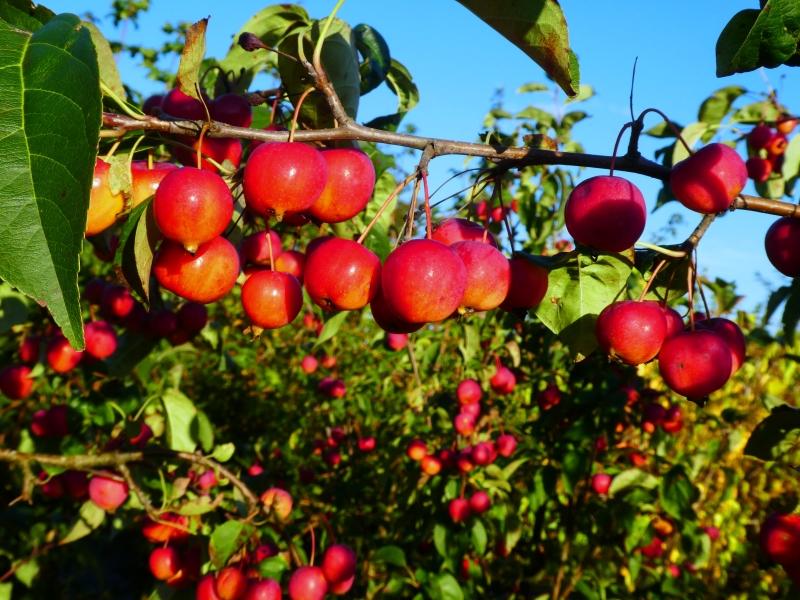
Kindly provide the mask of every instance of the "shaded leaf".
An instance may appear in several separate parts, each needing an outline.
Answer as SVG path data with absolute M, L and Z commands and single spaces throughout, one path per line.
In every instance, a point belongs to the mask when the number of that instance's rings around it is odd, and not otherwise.
M 464 596 L 463 592 L 457 580 L 450 573 L 445 573 L 432 578 L 428 585 L 428 591 L 432 600 L 463 600 Z
M 492 0 L 457 0 L 520 49 L 540 66 L 564 91 L 568 96 L 574 96 L 578 94 L 580 78 L 577 59 L 570 47 L 566 20 L 559 4 L 556 0 L 507 0 L 503 3 Z
M 138 293 L 145 301 L 149 303 L 149 290 L 151 269 L 156 246 L 161 237 L 153 217 L 150 199 L 132 210 L 121 229 L 119 237 L 119 243 L 114 262 L 121 265 L 122 274 L 129 287 Z
M 96 505 L 92 501 L 88 500 L 81 505 L 77 520 L 65 537 L 58 542 L 62 545 L 76 541 L 85 537 L 100 526 L 105 519 L 105 511 Z
M 536 315 L 546 327 L 558 335 L 564 343 L 568 345 L 572 354 L 577 360 L 581 360 L 595 349 L 597 343 L 594 331 L 596 318 L 603 309 L 617 298 L 625 287 L 633 265 L 620 254 L 600 254 L 596 259 L 586 254 L 573 254 L 565 263 L 555 266 L 550 270 L 548 291 L 536 311 Z
M 124 100 L 127 96 L 109 42 L 96 26 L 92 23 L 85 21 L 81 24 L 90 32 L 97 56 L 100 80 L 120 98 Z
M 708 142 L 714 134 L 713 126 L 718 125 L 729 112 L 734 101 L 744 94 L 747 90 L 740 86 L 729 86 L 717 90 L 701 104 L 698 114 L 698 121 L 703 122 L 710 126 L 709 129 L 702 137 L 702 142 Z
M 253 531 L 253 526 L 247 523 L 240 521 L 228 521 L 216 527 L 211 535 L 209 545 L 209 555 L 214 566 L 218 569 L 224 567 L 228 560 L 247 540 Z
M 798 444 L 800 444 L 800 409 L 794 408 L 787 405 L 781 405 L 774 408 L 770 414 L 756 426 L 747 442 L 744 450 L 745 454 L 766 461 L 780 460 L 793 465 L 800 464 L 800 453 L 798 453 Z
M 609 495 L 613 496 L 622 492 L 632 487 L 640 487 L 646 489 L 654 489 L 658 484 L 658 479 L 652 475 L 639 469 L 633 468 L 621 472 L 613 477 L 611 485 L 609 489 Z
M 97 59 L 90 35 L 74 15 L 58 15 L 31 35 L 0 20 L 0 107 L 0 152 L 4 158 L 0 166 L 0 203 L 3 207 L 3 217 L 0 223 L 0 278 L 47 306 L 72 346 L 83 348 L 83 330 L 79 302 L 78 278 L 79 256 L 83 240 L 96 152 L 101 110 Z
M 386 79 L 391 67 L 391 58 L 389 48 L 384 39 L 377 30 L 365 24 L 359 24 L 353 29 L 356 47 L 363 59 L 359 68 L 361 80 L 360 93 L 364 95 L 377 87 Z
M 167 446 L 172 450 L 193 452 L 197 445 L 192 433 L 192 424 L 197 414 L 197 409 L 189 398 L 176 389 L 169 389 L 164 392 L 162 398 L 166 419 Z
M 701 122 L 697 122 L 688 125 L 681 130 L 681 135 L 690 148 L 694 148 L 697 141 L 708 131 L 709 127 L 707 123 Z M 671 164 L 675 165 L 689 156 L 689 152 L 684 145 L 679 141 L 673 146 Z
M 474 551 L 479 555 L 483 555 L 486 551 L 487 539 L 487 533 L 485 527 L 480 519 L 476 519 L 471 529 L 471 540 Z
M 196 99 L 200 99 L 197 88 L 200 82 L 200 72 L 206 48 L 206 42 L 205 37 L 208 20 L 208 17 L 195 23 L 188 28 L 184 47 L 182 51 L 176 78 L 176 86 L 184 93 Z
M 285 557 L 279 554 L 265 559 L 258 563 L 258 569 L 259 573 L 262 578 L 270 578 L 276 581 L 280 581 L 284 572 L 288 570 L 290 566 Z
M 686 473 L 682 465 L 675 465 L 662 477 L 659 489 L 659 498 L 661 506 L 667 514 L 678 520 L 693 520 L 694 513 L 692 506 L 699 496 L 698 490 Z
M 53 12 L 43 6 L 35 4 L 29 0 L 7 0 L 0 3 L 0 18 L 15 27 L 26 31 L 33 32 L 38 30 L 54 16 Z
M 378 549 L 372 556 L 372 562 L 384 562 L 399 567 L 405 567 L 407 563 L 404 552 L 400 547 L 393 545 L 387 545 Z
M 746 9 L 736 13 L 726 25 L 718 38 L 716 46 L 716 73 L 718 77 L 751 71 L 759 67 L 773 68 L 797 58 L 800 41 L 800 5 L 794 0 L 768 0 L 762 4 L 762 10 Z
M 388 131 L 396 131 L 403 118 L 419 102 L 419 92 L 412 79 L 410 72 L 398 61 L 392 59 L 390 69 L 386 77 L 387 87 L 398 97 L 398 107 L 397 112 L 371 120 L 367 126 Z

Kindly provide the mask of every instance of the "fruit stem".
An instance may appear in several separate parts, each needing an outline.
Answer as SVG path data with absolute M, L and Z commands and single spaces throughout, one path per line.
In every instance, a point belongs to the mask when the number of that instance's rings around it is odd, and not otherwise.
M 345 0 L 338 0 L 331 12 L 325 20 L 321 30 L 320 35 L 315 46 L 312 59 L 312 64 L 317 71 L 321 71 L 321 54 L 324 42 L 328 32 L 337 12 L 343 4 Z
M 309 94 L 314 91 L 314 87 L 308 87 L 302 94 L 299 98 L 296 105 L 293 113 L 292 120 L 290 126 L 290 131 L 288 141 L 290 143 L 294 141 L 294 135 L 296 130 L 299 114 L 303 103 Z
M 638 301 L 642 302 L 649 291 L 653 282 L 660 271 L 666 264 L 666 259 L 662 259 L 656 266 L 653 271 L 650 277 L 646 283 L 639 297 Z
M 610 176 L 614 176 L 614 169 L 617 156 L 618 148 L 623 134 L 627 129 L 633 125 L 633 122 L 628 122 L 621 128 L 618 134 L 613 148 L 613 152 L 611 158 L 609 174 Z
M 271 126 L 274 122 L 278 106 L 279 106 L 281 98 L 281 92 L 279 91 L 276 95 L 272 103 L 271 108 L 269 123 Z
M 673 250 L 647 242 L 642 241 L 638 241 L 634 244 L 638 247 L 649 249 L 669 257 L 676 258 L 684 258 L 687 256 L 687 252 L 684 250 Z
M 313 524 L 309 523 L 309 529 L 311 541 L 310 557 L 309 561 L 309 565 L 312 566 L 314 565 L 316 547 L 315 532 Z
M 703 290 L 702 279 L 695 276 L 698 291 L 700 295 L 704 308 L 706 314 L 708 318 L 711 318 L 711 313 Z M 696 274 L 697 254 L 696 249 L 695 252 L 694 260 L 695 268 L 695 272 Z
M 273 252 L 273 248 L 271 238 L 271 232 L 269 224 L 268 219 L 266 219 L 266 236 L 268 248 L 268 252 L 270 264 L 270 268 L 274 273 L 275 268 Z
M 412 238 L 419 190 L 420 184 L 420 178 L 418 174 L 415 174 L 416 177 L 412 193 L 412 197 L 407 214 L 405 226 L 406 232 L 402 239 L 408 240 Z
M 101 81 L 100 83 L 100 87 L 103 94 L 111 98 L 126 114 L 132 118 L 139 120 L 145 119 L 146 117 L 143 113 L 134 111 L 128 103 L 117 95 L 114 91 Z
M 376 213 L 357 240 L 357 243 L 363 244 L 369 232 L 391 202 L 410 182 L 417 174 L 412 173 L 394 189 L 379 208 Z
M 104 159 L 102 160 L 108 161 L 114 154 L 120 145 L 121 144 L 121 140 L 117 140 L 117 141 L 113 143 L 111 147 L 104 157 Z
M 494 180 L 494 184 L 493 195 L 496 194 L 503 214 L 503 222 L 506 228 L 511 252 L 513 255 L 514 249 L 514 236 L 507 213 L 506 214 L 502 191 L 502 183 L 501 176 L 499 173 Z
M 205 134 L 208 129 L 208 123 L 206 123 L 202 126 L 198 140 L 196 152 L 196 166 L 198 170 L 202 170 L 202 147 Z
M 647 108 L 639 116 L 638 120 L 643 121 L 645 115 L 650 112 L 653 112 L 661 116 L 675 135 L 677 139 L 679 139 L 689 154 L 693 156 L 694 152 L 693 149 L 689 146 L 676 126 L 667 116 L 664 112 L 656 108 Z
M 432 234 L 432 219 L 430 202 L 430 198 L 427 175 L 427 171 L 421 171 L 421 175 L 424 192 L 424 199 L 426 218 L 426 238 L 431 240 Z
M 694 264 L 690 261 L 687 273 L 687 295 L 689 311 L 688 315 L 690 324 L 690 330 L 694 331 L 695 327 L 694 310 Z

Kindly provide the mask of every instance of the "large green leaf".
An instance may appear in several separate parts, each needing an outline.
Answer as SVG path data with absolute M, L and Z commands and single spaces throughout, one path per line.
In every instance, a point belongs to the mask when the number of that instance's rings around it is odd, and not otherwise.
M 571 97 L 578 95 L 580 78 L 577 58 L 570 47 L 566 20 L 559 4 L 556 0 L 507 0 L 500 2 L 496 0 L 457 0 L 463 5 L 519 48 L 532 59 Z
M 334 19 L 326 36 L 321 55 L 322 66 L 340 99 L 345 110 L 350 117 L 355 118 L 358 108 L 360 96 L 360 76 L 358 59 L 353 32 L 347 23 L 338 19 Z M 278 58 L 278 67 L 281 80 L 290 99 L 296 103 L 305 90 L 312 86 L 306 68 L 299 62 L 281 54 Z M 304 100 L 300 113 L 300 120 L 309 127 L 318 128 L 333 127 L 333 119 L 325 99 L 319 92 L 314 91 Z M 284 39 L 279 48 L 283 52 L 297 57 L 300 35 L 303 39 L 303 50 L 307 60 L 311 60 L 314 46 L 320 35 L 320 21 L 315 21 L 310 29 L 304 29 Z
M 769 416 L 760 422 L 753 431 L 744 449 L 745 454 L 767 461 L 779 460 L 797 466 L 800 462 L 800 410 L 786 405 L 782 405 L 773 409 Z
M 255 74 L 266 68 L 277 68 L 277 53 L 271 51 L 259 50 L 252 52 L 245 51 L 238 43 L 239 36 L 243 33 L 253 33 L 265 44 L 271 48 L 277 47 L 281 40 L 295 28 L 309 23 L 308 13 L 299 5 L 280 4 L 267 7 L 257 13 L 248 20 L 237 35 L 228 53 L 218 65 L 235 81 L 231 91 L 241 93 L 248 89 Z M 229 91 L 222 85 L 217 85 L 217 93 Z
M 761 9 L 746 9 L 736 13 L 721 32 L 716 45 L 716 73 L 718 77 L 751 71 L 759 67 L 773 68 L 785 63 L 795 64 L 800 56 L 800 4 L 795 0 L 767 0 Z
M 12 26 L 32 32 L 38 30 L 41 26 L 49 21 L 55 15 L 50 10 L 40 5 L 35 4 L 29 0 L 4 0 L 0 5 L 0 18 Z
M 32 34 L 15 28 L 0 19 L 0 156 L 0 205 L 4 217 L 0 221 L 0 277 L 47 306 L 68 339 L 76 347 L 84 346 L 77 277 L 97 145 L 101 109 L 97 58 L 90 34 L 74 15 L 59 15 Z
M 596 318 L 603 309 L 617 298 L 623 290 L 633 265 L 628 259 L 618 254 L 601 254 L 595 258 L 585 254 L 575 254 L 561 264 L 557 264 L 550 270 L 548 291 L 537 309 L 536 314 L 544 325 L 559 336 L 577 360 L 582 359 L 594 350 L 597 344 L 594 331 Z
M 387 87 L 398 97 L 398 107 L 395 113 L 374 119 L 366 125 L 374 128 L 392 131 L 396 131 L 403 118 L 419 101 L 419 92 L 412 79 L 410 72 L 399 62 L 392 59 L 390 68 L 386 78 Z

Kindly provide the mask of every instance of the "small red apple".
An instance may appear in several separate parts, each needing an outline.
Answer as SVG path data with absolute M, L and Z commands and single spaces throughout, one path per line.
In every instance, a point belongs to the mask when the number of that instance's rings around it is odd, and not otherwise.
M 176 548 L 169 546 L 152 549 L 149 558 L 149 566 L 152 576 L 161 581 L 166 581 L 176 576 L 182 567 L 180 556 Z
M 491 505 L 491 501 L 487 493 L 483 490 L 479 490 L 472 494 L 469 499 L 469 506 L 472 513 L 477 514 L 481 514 L 487 511 Z
M 512 434 L 501 434 L 496 441 L 496 447 L 499 455 L 507 458 L 513 454 L 517 445 L 517 440 Z
M 454 418 L 453 425 L 458 434 L 465 437 L 471 436 L 475 429 L 475 418 L 471 415 L 461 412 Z
M 765 235 L 765 246 L 768 259 L 777 270 L 790 277 L 797 277 L 800 273 L 800 219 L 789 217 L 781 217 L 772 224 Z
M 611 304 L 601 311 L 596 322 L 595 331 L 599 346 L 612 358 L 617 358 L 630 365 L 637 365 L 650 361 L 658 354 L 666 336 L 666 322 L 662 308 L 657 302 L 625 300 Z
M 117 348 L 117 336 L 112 326 L 108 323 L 104 321 L 93 321 L 86 324 L 84 328 L 86 353 L 99 360 L 103 360 L 113 355 Z
M 746 161 L 747 176 L 757 182 L 762 183 L 768 180 L 773 168 L 771 161 L 767 159 L 755 156 L 750 158 Z
M 282 327 L 293 321 L 299 313 L 303 303 L 302 289 L 298 280 L 292 275 L 275 271 L 263 270 L 251 275 L 242 287 L 241 298 L 243 308 L 249 319 L 256 325 L 265 329 L 273 329 Z
M 343 544 L 336 544 L 329 547 L 325 552 L 323 556 L 321 567 L 324 576 L 329 584 L 337 584 L 351 579 L 355 574 L 357 561 L 355 552 L 350 547 Z
M 606 495 L 610 489 L 612 478 L 610 475 L 603 473 L 598 473 L 593 476 L 591 482 L 592 489 L 599 495 Z
M 318 360 L 312 355 L 307 355 L 302 359 L 301 364 L 301 368 L 306 374 L 310 374 L 316 371 L 318 367 Z
M 129 491 L 127 483 L 110 474 L 101 475 L 97 474 L 92 477 L 89 482 L 89 497 L 92 502 L 100 508 L 109 512 L 113 512 L 124 504 L 128 497 Z
M 709 330 L 719 335 L 725 342 L 731 352 L 732 364 L 731 376 L 738 370 L 745 360 L 746 352 L 746 340 L 739 326 L 734 322 L 728 319 L 718 317 L 708 319 L 701 321 L 696 324 L 697 329 L 702 330 Z
M 133 161 L 131 164 L 132 187 L 131 192 L 131 208 L 134 208 L 155 194 L 162 180 L 169 174 L 179 168 L 178 166 L 167 162 L 156 162 L 149 166 L 147 161 Z
M 687 331 L 677 334 L 665 341 L 659 354 L 659 370 L 667 385 L 676 392 L 690 398 L 701 398 L 724 386 L 731 374 L 732 366 L 732 353 L 724 339 L 712 331 L 698 329 L 693 331 Z
M 508 311 L 523 309 L 530 309 L 538 305 L 547 293 L 549 272 L 542 267 L 523 257 L 512 257 L 509 261 L 510 275 L 508 292 L 501 305 L 502 309 Z
M 448 509 L 451 519 L 455 523 L 465 522 L 471 515 L 471 509 L 468 500 L 464 498 L 455 498 L 449 502 Z
M 230 93 L 217 96 L 210 105 L 209 110 L 213 119 L 225 123 L 239 127 L 248 128 L 252 123 L 253 118 L 251 104 L 241 95 Z
M 269 246 L 271 243 L 272 249 L 272 258 L 277 259 L 283 252 L 281 239 L 277 232 L 273 230 L 262 231 L 249 235 L 242 240 L 240 251 L 242 262 L 243 264 L 247 263 L 264 266 L 270 266 L 270 250 Z
M 456 396 L 459 404 L 471 404 L 478 403 L 482 397 L 482 390 L 480 384 L 474 379 L 464 379 L 458 385 L 456 391 Z
M 767 518 L 760 528 L 760 544 L 763 551 L 770 559 L 785 566 L 791 566 L 800 565 L 800 515 L 792 514 L 780 514 L 776 513 Z
M 279 520 L 284 521 L 290 517 L 293 505 L 293 500 L 291 495 L 286 491 L 280 488 L 274 487 L 265 491 L 259 498 L 264 505 L 264 510 L 269 514 L 274 514 Z
M 424 441 L 417 439 L 410 441 L 407 447 L 406 453 L 408 457 L 415 461 L 421 461 L 428 454 L 427 447 Z
M 336 223 L 346 221 L 354 217 L 364 209 L 372 196 L 375 183 L 375 172 L 371 159 L 363 152 L 354 148 L 336 148 L 323 150 L 321 154 L 327 165 L 327 181 L 321 194 L 308 209 L 308 214 L 323 223 Z
M 33 392 L 35 380 L 30 377 L 31 370 L 30 367 L 23 365 L 9 365 L 0 370 L 0 391 L 10 399 L 23 399 L 29 397 Z
M 460 257 L 466 268 L 467 276 L 467 283 L 461 303 L 461 307 L 478 311 L 484 311 L 491 310 L 499 306 L 506 299 L 510 285 L 511 269 L 509 261 L 495 247 L 481 241 L 461 241 L 451 245 L 452 250 Z
M 374 298 L 380 279 L 380 259 L 371 251 L 357 242 L 341 238 L 331 237 L 322 242 L 307 256 L 304 271 L 304 284 L 309 295 L 314 302 L 326 310 L 356 310 L 364 307 Z
M 504 395 L 511 394 L 516 386 L 516 377 L 512 371 L 501 364 L 497 364 L 495 373 L 490 380 L 490 385 L 493 391 L 499 394 Z
M 488 243 L 496 248 L 497 244 L 495 238 L 484 226 L 462 218 L 449 218 L 435 225 L 432 232 L 432 239 L 440 242 L 448 246 L 461 241 L 475 241 Z
M 282 596 L 281 586 L 275 579 L 265 579 L 260 581 L 251 581 L 242 600 L 281 600 Z
M 215 577 L 215 591 L 220 600 L 239 600 L 245 593 L 247 589 L 247 580 L 243 571 L 239 568 L 235 566 L 230 566 L 224 568 L 217 573 Z
M 734 199 L 743 189 L 747 181 L 747 171 L 745 163 L 735 150 L 721 143 L 712 143 L 702 148 L 691 156 L 673 166 L 670 176 L 670 186 L 675 197 L 687 208 L 705 214 L 717 213 L 728 209 Z
M 408 334 L 404 333 L 397 333 L 387 332 L 386 337 L 386 344 L 389 349 L 393 351 L 399 351 L 405 348 L 408 344 L 409 339 Z
M 442 464 L 438 457 L 427 455 L 422 458 L 420 462 L 421 470 L 426 474 L 430 476 L 434 476 L 440 473 L 442 469 Z
M 234 246 L 223 237 L 217 237 L 199 246 L 195 254 L 190 253 L 179 244 L 168 240 L 163 242 L 153 263 L 153 273 L 162 287 L 188 300 L 205 304 L 216 301 L 232 290 L 239 273 L 239 257 Z
M 328 583 L 321 568 L 312 566 L 302 566 L 293 572 L 290 578 L 288 589 L 290 600 L 323 600 L 328 591 Z
M 83 351 L 75 351 L 64 336 L 58 336 L 50 341 L 47 347 L 46 356 L 49 367 L 58 373 L 67 373 L 76 367 L 83 357 Z
M 86 236 L 96 235 L 112 226 L 115 222 L 118 214 L 122 213 L 124 206 L 124 198 L 121 192 L 113 193 L 109 180 L 110 164 L 98 158 L 95 164 L 93 180 L 90 196 L 85 232 Z

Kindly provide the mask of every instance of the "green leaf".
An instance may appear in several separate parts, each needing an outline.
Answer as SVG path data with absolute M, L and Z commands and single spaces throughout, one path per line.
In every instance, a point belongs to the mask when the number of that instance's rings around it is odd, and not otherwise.
M 359 24 L 353 30 L 355 38 L 356 48 L 363 58 L 359 68 L 361 81 L 360 91 L 361 95 L 368 93 L 384 82 L 391 68 L 391 58 L 389 48 L 384 39 L 375 29 L 365 24 Z
M 675 465 L 662 477 L 659 489 L 659 497 L 661 506 L 667 514 L 678 520 L 694 521 L 694 512 L 691 505 L 699 498 L 699 492 L 686 473 L 683 466 Z
M 796 59 L 800 54 L 797 49 L 800 44 L 800 5 L 794 0 L 766 0 L 761 10 L 753 9 L 745 9 L 735 14 L 721 32 L 716 45 L 716 73 L 718 77 L 751 71 L 759 67 L 773 68 Z
M 646 489 L 654 489 L 658 484 L 658 479 L 652 475 L 639 469 L 633 468 L 621 472 L 613 477 L 611 485 L 609 489 L 609 495 L 613 496 L 622 492 L 632 487 L 640 487 Z
M 567 493 L 571 493 L 578 482 L 586 476 L 590 465 L 589 457 L 586 453 L 580 449 L 571 449 L 564 455 L 562 466 L 562 479 Z
M 18 563 L 17 564 L 14 573 L 15 578 L 28 588 L 32 586 L 34 580 L 40 571 L 40 565 L 36 559 L 24 560 Z
M 125 99 L 127 95 L 120 76 L 114 56 L 108 41 L 94 24 L 83 20 L 82 25 L 90 32 L 97 56 L 100 80 L 120 98 Z
M 419 102 L 419 92 L 412 79 L 410 72 L 398 61 L 392 58 L 391 67 L 386 78 L 387 86 L 398 99 L 398 105 L 397 112 L 371 120 L 367 126 L 388 131 L 396 131 L 404 116 Z
M 780 305 L 784 303 L 788 297 L 791 291 L 791 286 L 782 286 L 771 293 L 768 299 L 763 320 L 765 324 L 769 322 L 774 313 Z
M 54 13 L 48 9 L 40 5 L 36 5 L 29 0 L 7 0 L 0 3 L 0 18 L 15 27 L 26 31 L 33 32 L 39 29 L 46 23 L 52 19 Z
M 176 86 L 184 93 L 196 99 L 200 99 L 197 88 L 200 82 L 201 69 L 206 49 L 206 43 L 205 36 L 208 21 L 208 17 L 195 23 L 188 28 L 186 35 L 186 40 L 181 55 L 176 78 Z
M 120 264 L 123 276 L 128 285 L 142 297 L 145 301 L 149 302 L 150 284 L 150 275 L 156 246 L 161 237 L 159 230 L 155 223 L 150 200 L 147 200 L 133 209 L 124 223 L 119 234 L 119 244 L 115 258 L 115 263 Z
M 515 91 L 519 94 L 535 92 L 544 91 L 548 91 L 549 87 L 545 84 L 535 83 L 530 83 L 524 84 Z
M 0 600 L 12 600 L 13 583 L 9 582 L 0 583 Z
M 355 118 L 358 110 L 361 86 L 358 60 L 353 32 L 347 23 L 339 19 L 334 19 L 331 25 L 324 43 L 321 56 L 322 65 L 338 96 L 346 112 L 350 117 Z M 278 58 L 278 68 L 280 77 L 287 94 L 294 104 L 311 85 L 308 73 L 302 64 L 282 54 Z M 300 120 L 311 128 L 324 128 L 333 126 L 333 118 L 324 96 L 315 90 L 305 98 L 300 113 Z M 320 34 L 320 21 L 314 21 L 311 29 L 303 29 L 285 38 L 280 44 L 279 49 L 284 53 L 297 57 L 299 37 L 302 36 L 305 55 L 310 61 L 314 46 Z
M 781 405 L 774 408 L 770 414 L 755 427 L 744 449 L 745 454 L 766 461 L 773 461 L 777 460 L 794 465 L 800 464 L 800 413 L 800 409 L 794 408 L 787 405 Z
M 81 506 L 79 513 L 79 517 L 65 537 L 58 542 L 61 546 L 76 541 L 85 537 L 100 526 L 104 522 L 106 512 L 91 501 L 86 501 Z
M 688 125 L 681 130 L 681 135 L 691 149 L 693 148 L 698 140 L 709 130 L 708 124 L 703 122 L 697 122 Z M 689 156 L 689 152 L 684 145 L 679 140 L 674 146 L 672 154 L 672 164 L 675 165 Z
M 597 344 L 594 331 L 596 318 L 603 309 L 617 298 L 625 287 L 632 268 L 632 263 L 620 254 L 600 254 L 596 259 L 584 254 L 575 254 L 564 263 L 550 270 L 548 290 L 545 297 L 536 310 L 536 315 L 546 327 L 558 335 L 563 342 L 568 345 L 573 356 L 580 360 L 592 352 Z
M 790 292 L 786 300 L 782 317 L 782 323 L 784 336 L 791 345 L 794 342 L 795 332 L 798 322 L 800 322 L 800 279 L 796 278 L 792 282 Z
M 226 565 L 228 560 L 247 540 L 254 530 L 253 526 L 247 523 L 240 521 L 228 521 L 216 527 L 212 533 L 209 544 L 209 552 L 210 558 L 214 566 L 219 569 Z
M 405 567 L 407 563 L 404 551 L 400 547 L 393 545 L 386 545 L 378 549 L 372 556 L 372 562 L 383 562 L 401 568 Z
M 214 429 L 212 424 L 207 415 L 203 411 L 198 409 L 191 428 L 191 432 L 192 438 L 198 441 L 201 447 L 204 452 L 210 452 L 214 447 Z
M 197 409 L 190 399 L 176 389 L 169 389 L 164 392 L 162 398 L 166 419 L 166 433 L 168 446 L 171 450 L 193 452 L 198 444 L 192 434 L 192 425 L 197 414 Z
M 29 320 L 29 313 L 28 300 L 24 295 L 17 292 L 6 283 L 0 281 L 0 335 L 5 335 L 10 331 L 13 326 L 24 323 Z
M 793 191 L 795 183 L 800 173 L 800 136 L 795 135 L 791 138 L 784 154 L 784 159 L 781 174 L 786 183 L 786 193 L 791 195 Z
M 457 580 L 450 573 L 444 573 L 431 579 L 428 585 L 428 591 L 432 600 L 463 600 L 464 597 L 463 592 Z
M 646 514 L 637 514 L 634 519 L 628 530 L 625 540 L 625 547 L 626 551 L 630 552 L 635 548 L 639 546 L 648 531 L 652 517 Z
M 698 115 L 698 121 L 703 122 L 709 125 L 709 129 L 702 137 L 703 142 L 708 142 L 714 134 L 714 126 L 718 125 L 729 112 L 734 101 L 744 94 L 747 90 L 740 86 L 729 86 L 717 90 L 702 103 Z
M 322 330 L 314 346 L 319 346 L 330 339 L 334 337 L 346 319 L 349 313 L 346 310 L 333 315 L 325 322 Z
M 283 574 L 290 566 L 286 559 L 281 554 L 264 559 L 258 565 L 258 570 L 261 577 L 273 579 L 276 581 L 280 581 Z
M 457 0 L 534 60 L 570 97 L 578 95 L 580 77 L 577 59 L 570 47 L 566 20 L 557 0 L 507 0 L 501 3 L 494 0 Z
M 216 447 L 213 452 L 211 458 L 220 463 L 224 463 L 231 459 L 235 451 L 235 444 L 228 442 L 230 443 L 221 444 Z
M 70 343 L 77 348 L 83 348 L 83 329 L 80 310 L 78 283 L 79 256 L 83 240 L 95 159 L 101 112 L 97 59 L 89 32 L 79 26 L 80 20 L 73 15 L 59 15 L 32 34 L 14 28 L 0 20 L 0 107 L 0 152 L 4 158 L 0 167 L 0 202 L 4 215 L 0 223 L 0 278 L 47 306 Z
M 473 548 L 478 555 L 482 555 L 486 552 L 487 538 L 487 533 L 485 527 L 480 519 L 476 519 L 471 529 L 471 539 Z
M 448 534 L 447 529 L 444 525 L 437 523 L 434 527 L 433 535 L 434 545 L 437 551 L 443 558 L 447 558 L 448 554 L 447 541 Z
M 239 36 L 243 33 L 251 33 L 255 35 L 270 48 L 276 48 L 282 39 L 292 32 L 295 28 L 309 24 L 309 16 L 301 6 L 289 4 L 279 4 L 264 8 L 249 19 L 237 34 L 228 53 L 219 64 L 222 69 L 236 80 L 230 91 L 242 94 L 248 89 L 255 74 L 264 68 L 277 68 L 277 53 L 268 50 L 245 51 L 238 43 Z M 223 93 L 229 90 L 218 80 L 217 93 Z

